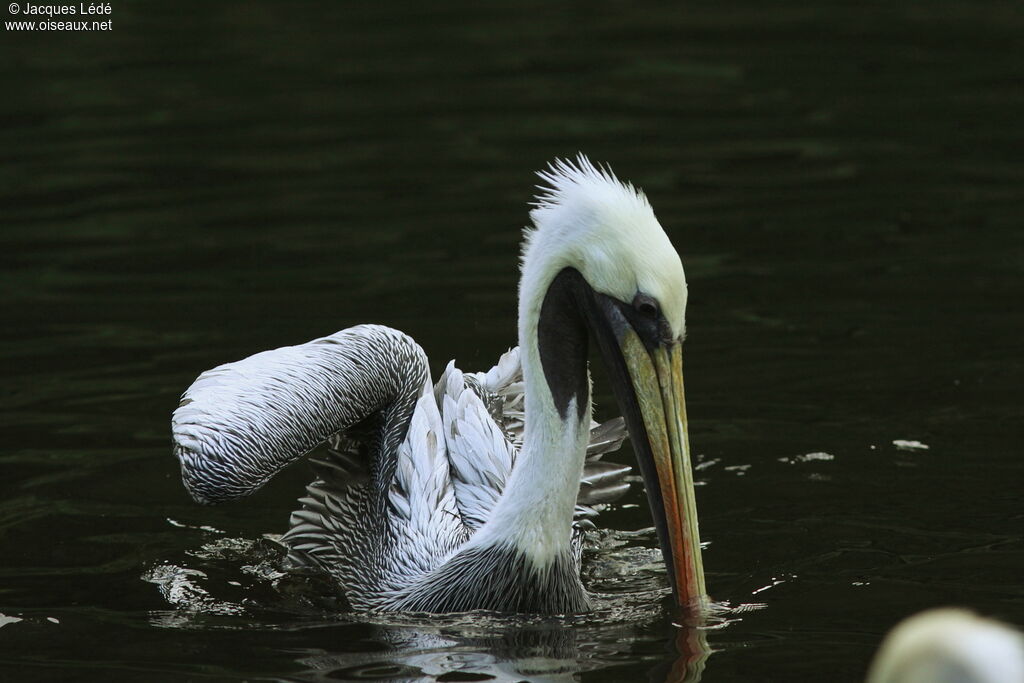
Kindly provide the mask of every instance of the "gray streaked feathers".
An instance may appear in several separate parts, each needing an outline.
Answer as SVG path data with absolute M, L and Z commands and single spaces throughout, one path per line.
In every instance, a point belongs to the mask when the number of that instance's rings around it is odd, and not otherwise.
M 300 345 L 262 352 L 237 362 L 225 364 L 202 373 L 183 396 L 172 418 L 175 456 L 180 460 L 184 484 L 197 501 L 205 503 L 221 502 L 253 493 L 278 471 L 334 435 L 377 412 L 397 429 L 387 434 L 382 452 L 392 455 L 402 439 L 416 400 L 430 379 L 427 359 L 421 347 L 401 332 L 378 325 L 361 325 Z M 381 483 L 389 479 L 387 471 L 375 473 Z
M 585 610 L 587 600 L 578 576 L 583 529 L 593 527 L 594 506 L 617 499 L 629 488 L 623 480 L 630 467 L 601 461 L 602 455 L 618 448 L 627 434 L 621 418 L 593 427 L 573 526 L 572 555 L 559 558 L 549 567 L 536 569 L 512 548 L 491 548 L 492 556 L 460 548 L 486 520 L 513 469 L 523 434 L 523 384 L 518 349 L 509 350 L 487 373 L 463 373 L 450 364 L 432 389 L 425 353 L 410 337 L 385 327 L 363 324 L 305 344 L 266 352 L 207 371 L 186 391 L 172 421 L 175 445 L 186 487 L 200 502 L 219 502 L 252 493 L 283 467 L 328 440 L 327 456 L 310 459 L 315 474 L 285 536 L 291 566 L 326 572 L 339 583 L 356 609 L 439 611 L 486 609 L 505 611 L 564 612 Z

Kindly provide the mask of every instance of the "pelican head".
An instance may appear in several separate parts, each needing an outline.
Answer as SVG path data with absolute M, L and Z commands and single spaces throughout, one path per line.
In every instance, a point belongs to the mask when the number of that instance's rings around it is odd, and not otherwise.
M 528 376 L 535 362 L 537 381 L 546 381 L 552 401 L 543 408 L 556 410 L 565 424 L 585 421 L 589 429 L 590 403 L 586 360 L 588 339 L 598 346 L 631 436 L 677 602 L 690 607 L 704 603 L 705 593 L 687 429 L 682 369 L 682 344 L 685 333 L 687 285 L 681 260 L 642 192 L 581 156 L 572 162 L 557 161 L 539 174 L 543 182 L 531 213 L 534 229 L 528 230 L 523 252 L 519 318 L 520 343 L 527 351 L 523 369 Z M 527 438 L 531 419 L 528 393 Z
M 889 633 L 873 660 L 867 679 L 868 683 L 999 683 L 1024 680 L 1024 636 L 1017 630 L 1003 623 L 979 616 L 963 609 L 939 608 L 919 613 L 903 621 Z

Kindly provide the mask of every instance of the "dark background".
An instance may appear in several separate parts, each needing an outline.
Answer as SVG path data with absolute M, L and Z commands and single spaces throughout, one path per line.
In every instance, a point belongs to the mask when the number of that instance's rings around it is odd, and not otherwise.
M 441 637 L 420 627 L 294 614 L 247 567 L 259 563 L 252 539 L 282 530 L 308 472 L 300 464 L 251 500 L 224 508 L 200 508 L 186 498 L 169 447 L 169 416 L 184 388 L 205 368 L 369 320 L 399 327 L 421 341 L 437 373 L 452 356 L 467 370 L 487 369 L 514 340 L 518 242 L 537 169 L 553 158 L 583 151 L 645 189 L 684 261 L 690 284 L 687 384 L 692 445 L 701 458 L 699 501 L 709 589 L 717 600 L 767 606 L 734 614 L 709 636 L 706 681 L 860 680 L 878 640 L 899 618 L 929 606 L 959 604 L 1020 624 L 1024 620 L 1021 425 L 1024 240 L 1024 11 L 1018 2 L 905 2 L 543 3 L 114 2 L 111 32 L 4 32 L 0 38 L 0 351 L 0 673 L 25 680 L 227 680 L 428 679 L 431 671 L 479 672 L 536 653 L 520 639 L 476 640 L 475 625 L 453 624 Z M 556 654 L 562 674 L 592 680 L 641 680 L 671 665 L 674 626 L 657 603 L 663 573 L 634 565 L 655 542 L 642 535 L 613 557 L 609 623 L 580 625 Z M 648 526 L 641 491 L 601 519 L 621 531 Z M 147 575 L 171 567 L 186 594 L 171 606 Z M 598 377 L 599 407 L 609 413 L 613 404 Z M 898 450 L 898 439 L 921 441 L 928 450 Z M 210 575 L 202 598 L 189 570 Z M 645 611 L 620 606 L 632 594 L 649 604 Z

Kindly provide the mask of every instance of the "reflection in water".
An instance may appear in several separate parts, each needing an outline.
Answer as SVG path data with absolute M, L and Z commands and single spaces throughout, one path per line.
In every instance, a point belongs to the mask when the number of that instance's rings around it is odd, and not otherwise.
M 706 638 L 706 633 L 702 628 L 693 626 L 680 626 L 676 632 L 674 644 L 676 656 L 667 674 L 664 678 L 665 683 L 689 683 L 701 680 L 706 663 L 711 654 Z
M 422 629 L 379 626 L 374 629 L 376 641 L 387 644 L 387 651 L 376 653 L 335 654 L 323 652 L 311 653 L 296 660 L 307 668 L 300 676 L 309 680 L 348 678 L 411 681 L 440 679 L 444 680 L 551 681 L 572 681 L 580 673 L 606 667 L 617 658 L 627 654 L 633 638 L 625 631 L 616 648 L 611 639 L 587 639 L 586 629 L 573 629 L 557 624 L 501 628 L 498 624 L 484 625 L 475 620 L 461 635 L 458 629 Z
M 187 554 L 181 564 L 163 563 L 146 570 L 143 579 L 157 585 L 164 598 L 177 609 L 151 611 L 150 624 L 161 628 L 195 630 L 311 630 L 358 622 L 373 632 L 367 638 L 385 648 L 295 650 L 295 662 L 302 668 L 289 679 L 308 681 L 360 679 L 402 681 L 441 680 L 570 681 L 582 673 L 613 667 L 637 656 L 636 650 L 649 651 L 659 638 L 649 627 L 663 620 L 662 599 L 667 595 L 665 569 L 649 561 L 655 550 L 634 545 L 640 540 L 651 542 L 652 532 L 593 532 L 588 548 L 601 560 L 586 564 L 589 585 L 609 591 L 593 594 L 596 609 L 592 614 L 561 618 L 509 616 L 478 612 L 452 615 L 345 614 L 333 586 L 278 569 L 285 552 L 272 535 L 256 540 L 218 536 Z M 715 603 L 699 624 L 680 612 L 666 630 L 672 636 L 658 648 L 663 654 L 643 657 L 650 661 L 650 680 L 677 683 L 699 681 L 711 652 L 706 639 L 707 630 L 724 628 L 757 604 L 733 608 Z
M 477 637 L 462 637 L 443 632 L 405 631 L 380 627 L 377 638 L 395 648 L 387 653 L 346 656 L 317 655 L 297 660 L 310 668 L 303 673 L 310 680 L 346 678 L 383 678 L 389 680 L 416 681 L 421 680 L 574 681 L 582 673 L 610 667 L 630 654 L 636 636 L 625 629 L 614 637 L 606 631 L 597 636 L 588 634 L 588 628 L 567 628 L 564 624 L 530 629 L 519 629 Z M 648 680 L 668 683 L 694 683 L 701 680 L 705 662 L 710 653 L 704 632 L 697 628 L 679 628 L 676 639 L 666 644 L 669 652 L 675 647 L 676 658 L 652 666 Z M 356 659 L 367 660 L 357 664 Z
M 530 622 L 480 614 L 464 614 L 429 622 L 369 625 L 366 637 L 384 648 L 361 648 L 357 651 L 321 649 L 294 650 L 294 662 L 301 667 L 288 680 L 314 681 L 358 679 L 400 681 L 471 681 L 480 680 L 513 681 L 573 681 L 582 673 L 610 668 L 634 657 L 634 648 L 640 640 L 650 641 L 640 626 L 580 624 L 556 620 Z M 703 627 L 676 627 L 674 638 L 664 644 L 665 655 L 660 661 L 651 658 L 649 680 L 668 683 L 688 683 L 700 681 L 710 652 Z M 151 614 L 151 625 L 163 628 L 185 629 L 214 627 L 197 614 L 181 611 L 156 611 Z M 253 629 L 261 626 L 251 619 L 227 625 L 220 623 L 219 628 Z M 306 622 L 300 628 L 328 627 L 336 622 Z M 286 631 L 287 625 L 267 623 L 264 627 Z

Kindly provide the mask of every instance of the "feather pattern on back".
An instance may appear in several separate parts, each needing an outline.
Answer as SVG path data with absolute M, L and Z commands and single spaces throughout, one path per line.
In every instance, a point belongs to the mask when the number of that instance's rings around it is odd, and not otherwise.
M 372 515 L 373 482 L 368 470 L 375 455 L 372 442 L 343 433 L 332 437 L 327 455 L 311 460 L 317 479 L 309 485 L 284 540 L 289 549 L 289 564 L 328 573 L 342 586 L 351 605 L 358 609 L 422 606 L 423 597 L 410 594 L 412 584 L 430 585 L 432 573 L 438 572 L 486 521 L 514 466 L 522 434 L 522 377 L 517 348 L 510 351 L 487 373 L 463 373 L 450 362 L 431 391 L 425 384 L 394 459 L 394 478 L 388 490 L 386 524 Z M 612 501 L 629 489 L 624 479 L 630 467 L 601 462 L 600 456 L 619 447 L 627 434 L 620 418 L 594 428 L 573 531 L 573 563 L 577 573 L 583 533 L 597 512 L 592 505 Z

